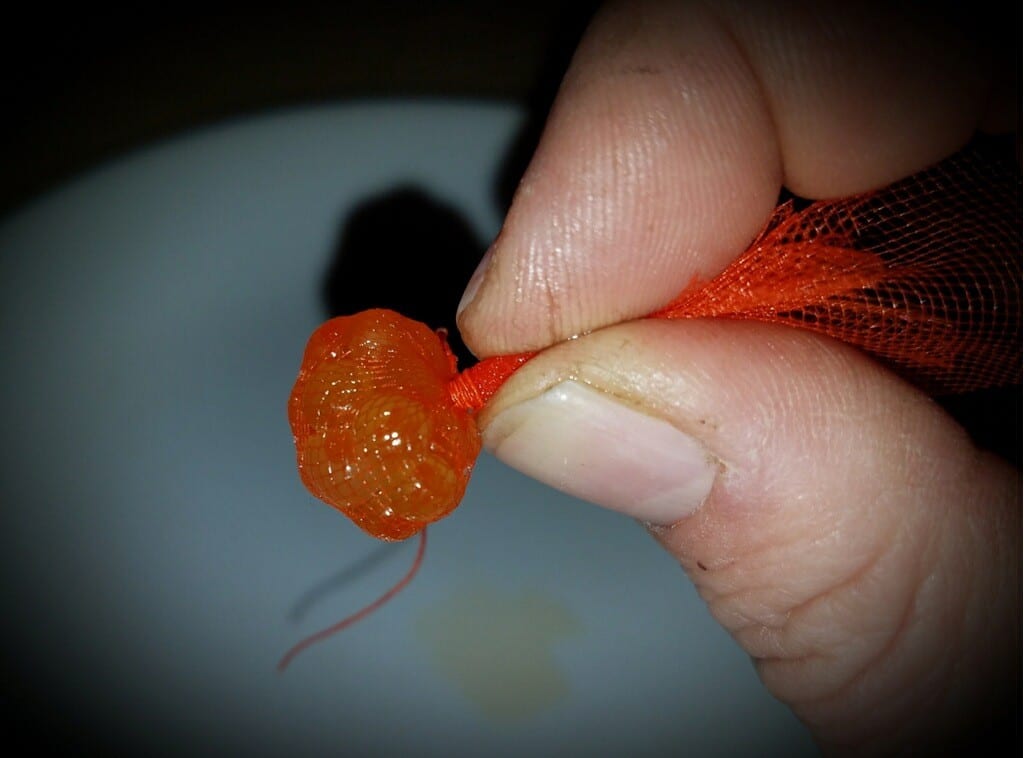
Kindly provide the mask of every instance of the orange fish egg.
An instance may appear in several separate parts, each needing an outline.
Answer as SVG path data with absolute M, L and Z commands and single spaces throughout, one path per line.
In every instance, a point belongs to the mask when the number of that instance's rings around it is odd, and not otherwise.
M 470 412 L 454 406 L 446 385 L 456 374 L 455 359 L 443 337 L 423 324 L 389 310 L 375 309 L 328 321 L 314 332 L 306 347 L 299 375 L 289 400 L 289 418 L 295 441 L 300 478 L 312 494 L 345 514 L 367 533 L 384 540 L 403 540 L 450 513 L 460 502 L 481 446 L 479 433 Z

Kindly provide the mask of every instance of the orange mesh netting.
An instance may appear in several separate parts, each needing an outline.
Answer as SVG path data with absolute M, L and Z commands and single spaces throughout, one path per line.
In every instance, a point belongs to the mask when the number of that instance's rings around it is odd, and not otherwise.
M 747 251 L 711 281 L 693 284 L 651 318 L 733 318 L 784 324 L 817 332 L 861 348 L 932 393 L 951 393 L 1020 382 L 1021 366 L 1021 176 L 1018 161 L 974 148 L 887 188 L 852 198 L 815 202 L 798 211 L 791 201 L 780 206 Z M 386 539 L 404 538 L 447 514 L 458 504 L 480 445 L 472 416 L 533 353 L 488 358 L 458 375 L 446 342 L 418 323 L 380 309 L 329 321 L 313 335 L 291 398 L 290 414 L 303 480 L 314 494 L 342 511 L 371 534 Z
M 725 317 L 780 323 L 820 332 L 868 351 L 920 385 L 937 393 L 955 393 L 1020 381 L 1021 368 L 1021 267 L 1020 176 L 1010 163 L 994 164 L 968 152 L 880 191 L 846 200 L 816 202 L 798 214 L 790 202 L 780 206 L 748 251 L 706 286 L 689 289 L 654 316 L 668 318 Z

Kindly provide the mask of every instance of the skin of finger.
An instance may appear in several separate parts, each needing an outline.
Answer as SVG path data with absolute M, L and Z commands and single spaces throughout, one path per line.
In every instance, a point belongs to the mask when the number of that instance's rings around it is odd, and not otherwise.
M 887 6 L 867 12 L 857 3 L 800 4 L 628 2 L 608 6 L 594 19 L 565 77 L 534 158 L 526 172 L 474 296 L 458 317 L 465 342 L 478 356 L 539 349 L 563 339 L 654 311 L 695 280 L 713 277 L 744 249 L 770 214 L 783 182 L 808 198 L 845 195 L 878 187 L 949 155 L 966 142 L 989 102 L 990 57 L 979 51 L 975 35 L 961 35 L 955 18 L 915 22 L 915 14 Z
M 713 613 L 753 658 L 766 685 L 807 723 L 823 747 L 873 749 L 950 737 L 993 709 L 1006 663 L 1020 658 L 1020 478 L 1001 463 L 976 452 L 960 428 L 931 401 L 855 351 L 808 333 L 739 322 L 640 322 L 612 327 L 547 350 L 516 373 L 480 416 L 485 444 L 501 458 L 503 432 L 491 426 L 502 411 L 570 378 L 666 421 L 700 441 L 721 465 L 710 498 L 695 514 L 668 528 L 651 528 L 658 540 L 679 560 Z
M 901 179 L 953 153 L 968 141 L 986 114 L 995 80 L 995 61 L 975 20 L 978 10 L 920 3 L 782 3 L 736 2 L 716 6 L 756 72 L 775 124 L 775 136 L 783 157 L 785 187 L 807 198 L 841 197 L 858 193 Z

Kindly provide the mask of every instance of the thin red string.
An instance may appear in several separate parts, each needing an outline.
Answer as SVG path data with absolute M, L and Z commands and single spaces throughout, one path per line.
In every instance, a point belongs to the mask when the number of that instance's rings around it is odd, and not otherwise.
M 399 593 L 404 587 L 408 585 L 418 572 L 423 562 L 427 543 L 427 530 L 425 526 L 420 533 L 418 549 L 412 565 L 404 577 L 376 600 L 355 613 L 318 632 L 311 635 L 302 640 L 286 652 L 277 665 L 277 670 L 283 673 L 292 661 L 302 652 L 313 645 L 326 639 L 356 623 L 382 606 Z

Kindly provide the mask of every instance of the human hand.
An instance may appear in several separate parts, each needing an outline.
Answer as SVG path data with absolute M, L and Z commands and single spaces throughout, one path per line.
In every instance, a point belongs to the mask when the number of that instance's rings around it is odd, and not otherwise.
M 873 752 L 941 744 L 983 732 L 1015 698 L 1021 624 L 1021 501 L 1019 472 L 977 448 L 935 403 L 850 348 L 801 331 L 733 321 L 629 321 L 665 304 L 697 276 L 707 280 L 743 250 L 773 209 L 781 186 L 809 198 L 845 196 L 887 184 L 952 154 L 977 130 L 1017 129 L 1015 92 L 1002 90 L 979 22 L 889 8 L 865 12 L 860 5 L 696 4 L 631 2 L 600 12 L 580 45 L 500 236 L 467 289 L 458 321 L 465 341 L 479 356 L 551 347 L 520 369 L 479 417 L 485 445 L 506 462 L 556 487 L 647 522 L 656 539 L 680 561 L 714 614 L 752 657 L 766 686 L 797 713 L 825 749 Z

